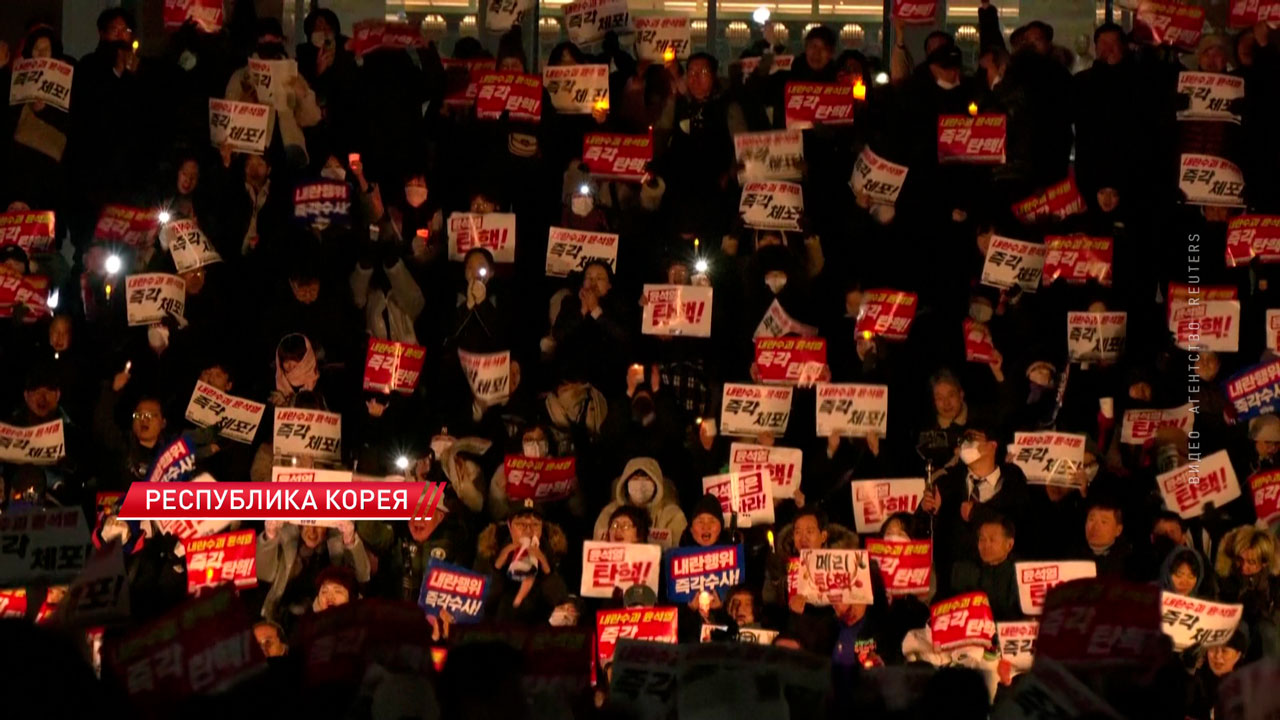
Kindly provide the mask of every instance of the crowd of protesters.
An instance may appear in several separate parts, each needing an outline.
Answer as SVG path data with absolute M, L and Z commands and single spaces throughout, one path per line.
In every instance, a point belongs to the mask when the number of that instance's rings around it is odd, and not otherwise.
M 608 64 L 611 102 L 590 115 L 564 115 L 544 100 L 539 121 L 483 120 L 443 99 L 460 82 L 434 42 L 355 55 L 334 12 L 314 9 L 295 49 L 276 20 L 237 11 L 217 34 L 186 24 L 152 54 L 132 43 L 136 19 L 116 8 L 98 16 L 99 46 L 77 62 L 64 55 L 57 28 L 33 22 L 16 48 L 0 47 L 0 63 L 45 56 L 75 64 L 70 112 L 40 103 L 11 106 L 5 117 L 0 205 L 56 212 L 57 253 L 0 247 L 5 275 L 48 277 L 48 308 L 8 305 L 0 341 L 3 422 L 22 428 L 62 419 L 66 451 L 54 465 L 4 465 L 7 513 L 39 506 L 83 507 L 97 543 L 125 542 L 137 624 L 161 615 L 188 596 L 174 536 L 98 514 L 95 497 L 146 480 L 160 452 L 185 435 L 196 449 L 196 475 L 218 481 L 270 481 L 272 466 L 312 464 L 273 450 L 274 407 L 324 409 L 342 416 L 341 466 L 368 477 L 398 476 L 448 484 L 439 510 L 426 522 L 340 522 L 336 528 L 255 521 L 257 587 L 241 589 L 264 654 L 287 663 L 291 636 L 302 619 L 368 597 L 418 602 L 428 564 L 440 560 L 487 576 L 483 621 L 504 626 L 592 626 L 600 608 L 673 605 L 639 586 L 606 599 L 579 597 L 584 540 L 745 548 L 741 584 L 679 607 L 679 642 L 699 643 L 703 625 L 777 631 L 776 644 L 831 660 L 837 685 L 852 685 L 865 668 L 925 661 L 987 670 L 976 698 L 939 673 L 934 688 L 957 697 L 952 715 L 981 717 L 1020 681 L 997 662 L 948 658 L 919 643 L 933 602 L 982 590 L 997 622 L 1023 620 L 1015 560 L 1094 560 L 1097 575 L 1243 607 L 1243 620 L 1224 643 L 1167 653 L 1153 686 L 1106 698 L 1133 716 L 1208 718 L 1229 674 L 1280 655 L 1280 564 L 1273 530 L 1257 517 L 1247 478 L 1278 465 L 1280 419 L 1270 413 L 1238 421 L 1223 381 L 1273 356 L 1271 265 L 1226 263 L 1227 221 L 1239 213 L 1280 214 L 1280 35 L 1263 23 L 1229 38 L 1207 32 L 1193 53 L 1141 42 L 1117 24 L 1096 28 L 1090 64 L 1055 43 L 1053 27 L 1037 20 L 1003 34 L 997 8 L 983 2 L 977 67 L 965 68 L 955 38 L 941 30 L 910 47 L 897 29 L 889 62 L 843 48 L 825 25 L 809 30 L 788 71 L 765 39 L 749 49 L 750 73 L 700 51 L 681 61 L 641 62 L 611 33 L 595 55 L 566 41 L 543 58 L 527 57 L 517 28 L 498 42 L 497 69 L 538 74 L 542 65 Z M 718 430 L 723 384 L 757 382 L 752 338 L 774 304 L 828 342 L 822 380 L 888 386 L 887 435 L 821 437 L 814 428 L 814 387 L 796 387 L 785 431 L 731 439 Z M 784 85 L 791 80 L 865 86 L 851 124 L 805 129 L 800 231 L 759 230 L 743 226 L 734 135 L 784 128 Z M 118 282 L 143 271 L 179 274 L 160 237 L 130 249 L 95 241 L 101 209 L 112 202 L 195 220 L 222 259 L 186 272 L 183 320 L 131 328 Z M 868 537 L 932 540 L 931 591 L 889 598 L 877 573 L 873 604 L 821 604 L 788 586 L 788 562 L 805 550 L 861 547 Z M 1003 289 L 978 282 L 993 235 L 1031 241 L 1076 233 L 1115 240 L 1107 281 Z M 795 497 L 775 500 L 773 524 L 744 527 L 701 482 L 727 470 L 734 440 L 804 451 Z M 265 154 L 210 145 L 208 99 L 256 100 L 245 59 L 297 59 L 298 74 L 273 106 Z M 1234 287 L 1240 306 L 1237 352 L 1180 348 L 1167 328 L 1169 283 L 1186 283 L 1190 261 L 1198 284 Z M 1165 504 L 1155 477 L 1225 448 L 1242 493 L 1189 519 Z M 973 111 L 1007 116 L 1006 162 L 985 168 L 938 163 L 938 116 Z M 644 283 L 708 286 L 714 290 L 710 338 L 642 334 Z M 1031 484 L 1005 451 L 1015 432 L 1050 430 L 1086 436 L 1083 460 L 1065 484 Z M 253 443 L 235 442 L 183 419 L 196 381 L 269 407 Z M 1245 79 L 1237 124 L 1179 121 L 1178 73 L 1191 68 Z M 1243 172 L 1243 209 L 1193 205 L 1179 191 L 1179 157 L 1187 151 L 1226 158 Z M 581 162 L 587 132 L 651 134 L 654 154 L 640 183 L 594 177 Z M 919 505 L 860 536 L 849 486 L 859 479 L 926 477 Z M 504 457 L 575 457 L 576 489 L 554 503 L 510 499 Z M 451 262 L 447 226 L 451 213 L 514 212 L 517 227 L 514 263 L 477 248 Z M 425 347 L 425 366 L 411 396 L 362 390 L 369 338 Z M 1067 312 L 1127 312 L 1127 343 L 1118 361 L 1069 362 Z M 594 262 L 562 279 L 544 273 L 549 226 L 619 235 L 616 263 Z M 294 222 L 293 187 L 322 178 L 349 186 L 350 222 L 317 229 Z M 871 288 L 914 292 L 919 302 L 906 339 L 854 331 Z M 848 183 L 862 149 L 910 169 L 895 203 L 874 202 Z M 511 352 L 508 397 L 492 404 L 475 398 L 458 353 Z M 1186 404 L 1189 375 L 1197 394 L 1193 428 L 1164 428 L 1143 442 L 1122 441 L 1124 413 Z M 1027 224 L 1010 207 L 1071 176 L 1085 203 L 1079 213 Z M 966 359 L 966 322 L 987 327 L 996 352 L 978 362 Z M 437 689 L 454 717 L 488 717 L 479 706 Z M 447 611 L 430 619 L 442 645 L 458 630 Z M 487 57 L 479 41 L 461 38 L 454 59 Z M 499 674 L 507 660 L 471 661 L 475 672 Z M 600 664 L 597 703 L 607 708 L 608 668 Z

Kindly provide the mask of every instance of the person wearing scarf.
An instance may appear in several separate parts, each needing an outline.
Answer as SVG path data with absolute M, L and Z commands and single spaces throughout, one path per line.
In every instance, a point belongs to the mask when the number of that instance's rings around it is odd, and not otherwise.
M 277 347 L 276 356 L 275 389 L 271 394 L 270 401 L 277 406 L 283 406 L 291 404 L 294 397 L 302 390 L 314 391 L 319 379 L 319 374 L 316 356 L 310 340 L 304 335 L 294 333 L 283 337 Z

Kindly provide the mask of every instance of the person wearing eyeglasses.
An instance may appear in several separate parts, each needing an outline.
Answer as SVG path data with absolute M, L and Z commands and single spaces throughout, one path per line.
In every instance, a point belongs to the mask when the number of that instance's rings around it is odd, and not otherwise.
M 569 598 L 568 588 L 557 567 L 568 548 L 567 539 L 559 526 L 545 520 L 543 507 L 526 499 L 522 505 L 513 505 L 506 522 L 490 524 L 479 536 L 474 571 L 490 575 L 490 588 L 486 602 L 485 612 L 487 620 L 532 625 L 546 625 L 555 609 Z

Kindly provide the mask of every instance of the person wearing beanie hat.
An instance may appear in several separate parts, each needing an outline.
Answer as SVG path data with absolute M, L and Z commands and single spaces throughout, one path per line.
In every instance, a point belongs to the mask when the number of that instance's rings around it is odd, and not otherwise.
M 490 587 L 485 612 L 487 619 L 502 622 L 516 622 L 530 625 L 547 623 L 553 611 L 567 600 L 569 591 L 557 568 L 568 549 L 567 539 L 559 526 L 545 520 L 543 506 L 527 498 L 519 504 L 513 504 L 505 522 L 491 524 L 479 535 L 474 570 L 489 576 Z
M 315 580 L 317 596 L 312 606 L 312 612 L 321 612 L 330 608 L 347 604 L 357 598 L 358 590 L 354 572 L 349 568 L 337 566 L 331 566 L 321 571 Z
M 1227 73 L 1231 60 L 1231 47 L 1226 37 L 1216 34 L 1207 34 L 1201 37 L 1196 53 L 1197 68 L 1200 72 L 1221 73 Z
M 696 546 L 706 547 L 729 542 L 723 519 L 724 515 L 721 503 L 715 495 L 708 493 L 700 498 L 692 510 L 690 524 L 678 542 L 681 547 Z

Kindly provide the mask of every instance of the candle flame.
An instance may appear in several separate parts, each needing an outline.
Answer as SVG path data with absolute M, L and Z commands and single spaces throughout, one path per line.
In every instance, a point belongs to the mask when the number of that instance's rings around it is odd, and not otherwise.
M 866 87 L 861 78 L 859 77 L 855 82 L 853 86 L 853 96 L 855 100 L 864 101 L 866 98 Z
M 971 116 L 976 116 L 978 113 L 978 107 L 975 102 L 971 102 L 968 107 L 968 111 Z

